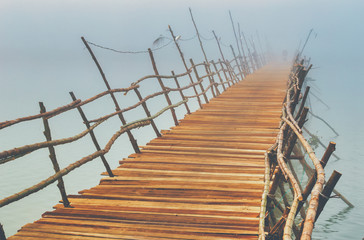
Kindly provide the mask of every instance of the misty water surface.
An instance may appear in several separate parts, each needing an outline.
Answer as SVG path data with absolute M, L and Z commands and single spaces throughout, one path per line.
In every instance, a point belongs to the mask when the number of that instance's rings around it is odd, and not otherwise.
M 325 144 L 332 140 L 337 143 L 336 154 L 340 156 L 340 160 L 331 159 L 326 169 L 328 175 L 335 169 L 344 174 L 336 188 L 356 206 L 349 210 L 340 199 L 331 199 L 316 224 L 314 239 L 361 239 L 364 235 L 363 208 L 364 188 L 363 120 L 364 116 L 363 97 L 364 84 L 363 55 L 364 31 L 362 27 L 364 3 L 357 1 L 240 1 L 236 0 L 222 1 L 156 1 L 94 0 L 88 1 L 2 0 L 0 4 L 0 113 L 0 121 L 38 113 L 38 102 L 43 101 L 49 110 L 71 102 L 68 91 L 74 91 L 77 97 L 84 99 L 105 90 L 102 80 L 80 39 L 81 35 L 92 42 L 117 49 L 134 51 L 145 50 L 152 46 L 153 41 L 161 35 L 169 36 L 167 29 L 170 24 L 175 33 L 187 39 L 195 35 L 192 23 L 189 16 L 188 7 L 192 7 L 200 32 L 207 39 L 212 37 L 211 30 L 215 31 L 226 45 L 235 44 L 228 14 L 229 9 L 246 35 L 255 38 L 260 35 L 264 49 L 271 48 L 278 58 L 284 49 L 292 56 L 297 47 L 302 45 L 310 29 L 314 29 L 303 55 L 312 58 L 313 68 L 310 73 L 312 92 L 326 104 L 319 102 L 316 97 L 310 96 L 311 111 L 325 119 L 340 133 L 338 137 L 320 121 L 311 117 L 307 125 L 312 132 L 318 135 Z M 46 150 L 4 165 L 0 166 L 0 197 L 2 198 L 42 180 L 53 171 Z M 44 211 L 50 211 L 60 198 L 55 184 L 25 199 L 0 209 L 0 223 L 4 225 L 7 236 L 14 234 L 24 224 L 35 221 Z M 112 87 L 126 87 L 138 78 L 154 73 L 147 54 L 127 55 L 93 48 Z M 0 145 L 2 150 L 36 141 L 43 141 L 41 121 L 27 124 L 21 124 L 13 130 L 0 131 Z M 95 161 L 65 177 L 67 192 L 72 194 L 98 184 L 103 167 L 99 161 Z M 161 74 L 168 74 L 174 69 L 176 73 L 185 71 L 175 48 L 172 44 L 156 53 L 155 57 Z M 56 148 L 61 168 L 94 150 L 90 140 L 85 138 L 80 145 Z M 57 118 L 51 121 L 54 138 L 69 136 L 85 127 L 75 111 L 66 115 L 73 123 Z M 129 142 L 124 136 L 107 156 L 113 169 L 118 165 L 118 161 L 132 152 Z M 203 59 L 197 39 L 180 43 L 185 55 L 200 63 Z M 114 110 L 109 98 L 85 110 L 90 118 Z M 106 143 L 107 136 L 120 126 L 117 120 L 110 120 L 110 127 L 96 132 L 102 145 Z M 220 57 L 214 41 L 203 40 L 209 59 L 216 59 Z M 144 145 L 154 134 L 149 128 L 135 134 L 139 144 Z M 167 129 L 173 123 L 166 114 L 158 123 L 160 129 Z M 126 117 L 130 119 L 141 116 L 137 111 Z M 223 47 L 228 59 L 232 57 L 228 47 Z M 316 149 L 318 156 L 322 155 L 322 149 Z M 183 117 L 184 112 L 180 111 L 179 117 Z M 156 86 L 150 83 L 151 90 Z

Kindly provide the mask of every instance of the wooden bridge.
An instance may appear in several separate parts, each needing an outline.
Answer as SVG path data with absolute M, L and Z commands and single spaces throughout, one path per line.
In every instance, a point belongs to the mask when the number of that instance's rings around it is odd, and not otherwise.
M 114 177 L 103 178 L 98 186 L 68 197 L 72 207 L 65 207 L 60 204 L 55 206 L 56 210 L 43 214 L 43 218 L 22 228 L 15 236 L 8 238 L 9 240 L 24 239 L 237 239 L 257 239 L 261 198 L 264 187 L 264 153 L 274 142 L 278 132 L 282 105 L 286 92 L 286 84 L 289 72 L 289 66 L 268 65 L 204 105 L 202 109 L 187 116 L 181 120 L 178 126 L 169 131 L 164 131 L 163 136 L 155 139 L 142 148 L 141 153 L 132 154 L 121 162 L 119 167 L 113 171 Z
M 48 148 L 55 173 L 37 184 L 0 200 L 0 208 L 19 200 L 56 182 L 62 197 L 61 204 L 56 205 L 54 211 L 44 213 L 41 219 L 24 226 L 8 240 L 57 239 L 78 239 L 82 240 L 113 239 L 259 239 L 311 239 L 314 223 L 328 200 L 332 191 L 341 196 L 334 188 L 341 174 L 335 171 L 326 183 L 324 168 L 336 145 L 331 142 L 320 162 L 302 134 L 302 128 L 308 113 L 305 103 L 310 87 L 304 88 L 304 79 L 312 66 L 297 56 L 292 65 L 267 63 L 267 58 L 246 42 L 246 53 L 239 51 L 244 49 L 241 39 L 236 38 L 239 54 L 230 46 L 234 58 L 230 61 L 225 59 L 218 37 L 213 32 L 222 60 L 214 61 L 208 60 L 191 12 L 192 19 L 205 61 L 196 64 L 190 58 L 190 65 L 187 64 L 176 36 L 169 26 L 172 39 L 178 50 L 186 72 L 179 74 L 163 75 L 159 73 L 152 49 L 148 51 L 155 74 L 143 77 L 126 88 L 112 89 L 90 46 L 103 47 L 82 39 L 98 69 L 108 90 L 83 101 L 70 92 L 73 102 L 48 112 L 40 102 L 41 113 L 8 121 L 0 122 L 0 130 L 22 122 L 43 119 L 46 141 L 18 147 L 0 152 L 0 165 L 17 159 L 40 149 Z M 103 178 L 98 186 L 82 191 L 77 195 L 67 195 L 62 177 L 91 161 L 100 158 L 104 164 L 108 177 Z M 53 140 L 48 119 L 74 109 L 78 111 L 87 129 L 72 137 Z M 60 170 L 55 150 L 57 146 L 77 141 L 89 134 L 97 150 Z M 121 162 L 117 169 L 111 170 L 105 156 L 123 133 L 127 134 L 135 152 Z M 110 96 L 117 110 L 107 115 L 90 121 L 81 107 L 106 96 Z M 112 117 L 118 117 L 122 123 L 120 129 L 110 137 L 105 147 L 101 148 L 93 130 Z M 151 125 L 157 137 L 143 147 L 138 146 L 131 131 L 147 125 Z M 168 130 L 159 131 L 154 119 L 169 110 L 176 126 Z M 143 98 L 140 89 L 146 79 L 157 79 L 162 91 L 153 93 Z M 148 107 L 151 99 L 159 97 L 167 101 L 167 106 L 153 115 Z M 124 113 L 135 108 L 145 112 L 146 118 L 128 122 L 124 118 Z M 134 92 L 140 101 L 121 110 L 117 98 L 130 96 Z M 187 113 L 184 118 L 178 121 L 176 113 L 184 105 Z M 201 109 L 190 113 L 189 101 L 196 101 Z M 7 239 L 0 223 L 0 240 Z M 298 179 L 297 172 L 305 174 L 305 178 Z M 175 81 L 175 88 L 165 81 Z M 173 103 L 177 95 L 182 101 Z M 305 160 L 312 161 L 311 167 Z

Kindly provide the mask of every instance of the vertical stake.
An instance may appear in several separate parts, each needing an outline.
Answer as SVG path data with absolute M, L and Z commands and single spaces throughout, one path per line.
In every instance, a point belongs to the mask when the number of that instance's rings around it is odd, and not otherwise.
M 304 190 L 302 193 L 302 196 L 303 198 L 301 202 L 299 202 L 297 209 L 296 216 L 302 207 L 304 203 L 307 199 L 311 192 L 316 182 L 317 177 L 317 173 L 315 172 L 308 181 Z M 330 142 L 322 158 L 321 159 L 320 164 L 321 164 L 324 169 L 331 155 L 335 150 L 336 143 L 332 142 Z
M 174 71 L 171 71 L 172 76 L 174 76 L 174 78 L 177 88 L 179 88 L 179 91 L 181 96 L 182 100 L 185 100 L 186 99 L 184 95 L 182 90 L 180 88 L 181 88 L 179 83 L 178 80 L 178 79 L 175 75 Z M 184 104 L 186 108 L 187 114 L 191 114 L 190 110 L 186 101 Z
M 203 91 L 205 91 L 200 78 L 198 74 L 197 69 L 192 59 L 190 59 L 190 62 L 193 68 L 196 78 L 199 83 L 199 85 L 203 94 L 205 101 L 205 103 L 209 103 L 208 99 L 205 92 Z
M 249 46 L 245 37 L 244 32 L 241 32 L 245 43 L 246 45 L 247 51 L 248 49 L 248 54 L 252 68 L 252 72 L 254 72 L 256 69 L 252 56 Z
M 171 101 L 161 78 L 160 76 L 159 78 L 159 73 L 155 62 L 153 54 L 151 49 L 149 48 L 148 50 L 151 61 L 154 71 L 157 76 L 157 79 L 161 87 L 164 92 L 164 95 L 169 106 L 172 105 Z M 175 110 L 174 108 L 170 108 L 173 119 L 176 126 L 178 126 L 178 120 L 176 116 Z
M 238 22 L 238 28 L 239 38 L 240 46 L 242 50 L 243 56 L 243 66 L 245 70 L 245 74 L 247 75 L 250 74 L 250 70 L 247 59 L 243 46 L 241 32 L 240 28 L 240 24 Z
M 211 69 L 209 67 L 209 63 L 206 63 L 205 61 L 205 70 L 208 75 L 211 73 Z M 216 85 L 212 85 L 211 87 L 211 91 L 214 98 L 215 98 L 217 93 L 215 95 L 214 87 L 216 88 Z M 213 84 L 214 82 L 213 76 L 208 76 L 210 84 Z
M 179 52 L 181 58 L 186 70 L 188 72 L 189 80 L 190 78 L 190 83 L 192 84 L 194 83 L 190 72 L 186 62 L 184 56 L 180 47 L 173 32 L 171 27 L 169 25 L 169 30 L 173 39 L 174 42 Z M 200 108 L 202 108 L 202 104 L 199 96 L 197 96 L 198 94 L 197 90 L 194 84 L 193 87 L 193 88 L 199 104 Z
M 57 188 L 58 187 L 62 198 L 64 207 L 70 207 L 70 203 L 67 197 L 63 179 L 61 176 L 58 180 Z M 60 168 L 56 157 L 55 150 L 53 146 L 48 147 L 50 155 L 49 156 L 53 165 L 53 167 L 56 173 L 60 172 Z M 47 118 L 43 117 L 44 130 L 44 134 L 47 141 L 51 141 L 52 140 L 51 133 L 49 125 Z M 40 113 L 42 113 L 46 112 L 46 109 L 43 103 L 44 102 L 39 102 L 40 109 Z
M 203 46 L 200 36 L 196 23 L 195 23 L 191 8 L 189 8 L 190 14 L 193 24 L 195 28 L 196 33 L 200 44 L 201 49 L 203 53 L 205 60 L 208 64 L 209 61 L 208 60 L 205 52 Z
M 121 110 L 119 105 L 116 99 L 114 94 L 110 90 L 112 89 L 111 88 L 101 67 L 98 61 L 87 42 L 84 38 L 85 37 L 81 37 L 81 39 L 89 52 L 101 75 L 104 82 L 114 103 L 117 112 Z M 126 131 L 134 150 L 136 153 L 140 153 L 140 150 L 135 139 L 130 130 L 128 130 Z M 118 113 L 119 118 L 124 126 L 126 123 L 122 113 L 120 113 L 122 112 Z
M 227 70 L 224 68 L 223 62 L 219 59 L 218 59 L 223 73 L 226 81 L 228 85 L 229 88 L 231 86 L 230 81 L 231 81 L 228 77 L 226 73 Z M 224 63 L 226 62 L 225 60 Z
M 232 15 L 230 10 L 229 9 L 229 14 L 232 25 L 235 38 L 237 47 L 239 54 L 239 62 L 240 60 L 242 66 L 243 62 L 242 64 L 241 59 L 242 53 L 241 53 L 238 41 L 237 35 L 235 29 L 235 25 L 233 21 Z
M 158 129 L 155 124 L 154 119 L 149 120 L 151 121 L 151 125 L 156 134 L 157 137 L 161 137 L 161 135 Z M 146 102 L 142 102 L 142 106 L 147 116 L 147 117 L 151 117 L 151 115 L 147 107 Z M 139 101 L 142 101 L 143 99 L 138 89 L 136 88 L 134 88 L 134 90 L 139 99 Z
M 239 63 L 238 63 L 236 55 L 234 49 L 232 45 L 230 45 L 230 47 L 231 49 L 236 63 L 241 77 L 241 80 L 245 79 L 244 78 L 243 73 L 241 72 L 243 72 L 241 68 Z
M 222 87 L 225 92 L 226 89 L 221 76 L 219 70 L 218 70 L 216 65 L 214 61 L 213 60 L 211 61 L 213 66 L 214 66 L 215 71 L 217 74 L 222 86 Z
M 221 56 L 224 62 L 226 61 L 226 60 L 223 53 L 221 49 L 220 43 L 214 31 L 212 31 L 213 34 L 217 43 Z
M 331 194 L 340 178 L 342 174 L 334 170 L 332 174 L 326 184 L 324 188 L 319 196 L 319 202 L 316 214 L 315 222 L 318 218 L 326 204 L 329 199 Z
M 77 109 L 87 129 L 91 129 L 89 128 L 91 127 L 88 120 L 81 107 L 79 106 L 78 105 Z M 110 177 L 114 177 L 114 175 L 104 155 L 101 155 L 100 157 L 104 165 L 107 172 Z M 92 129 L 89 133 L 97 151 L 100 151 L 101 149 L 94 133 Z M 77 99 L 73 92 L 69 92 L 70 95 L 73 101 L 77 100 Z
M 307 98 L 310 88 L 308 85 L 305 90 L 305 92 L 303 98 L 302 98 L 300 107 L 295 118 L 297 120 L 301 114 L 302 112 Z

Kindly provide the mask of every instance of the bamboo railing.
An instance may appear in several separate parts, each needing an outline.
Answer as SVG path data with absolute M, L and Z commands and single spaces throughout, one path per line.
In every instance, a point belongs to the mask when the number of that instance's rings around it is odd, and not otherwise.
M 181 106 L 183 105 L 187 114 L 191 114 L 191 101 L 197 101 L 199 107 L 203 109 L 203 102 L 208 103 L 210 97 L 215 97 L 259 68 L 265 61 L 266 57 L 264 52 L 258 53 L 259 59 L 254 59 L 250 49 L 254 49 L 253 42 L 248 43 L 238 24 L 238 35 L 230 12 L 230 17 L 239 54 L 235 55 L 234 47 L 223 44 L 220 38 L 212 31 L 214 38 L 208 40 L 215 40 L 222 60 L 215 60 L 208 59 L 206 51 L 199 31 L 191 9 L 189 9 L 196 36 L 182 41 L 188 41 L 197 38 L 205 61 L 195 64 L 192 59 L 186 60 L 178 40 L 181 36 L 175 37 L 172 27 L 168 26 L 172 39 L 165 45 L 145 51 L 122 51 L 92 43 L 82 37 L 81 39 L 98 69 L 107 90 L 85 100 L 78 99 L 73 92 L 69 93 L 73 102 L 46 112 L 44 103 L 39 103 L 41 109 L 40 113 L 11 120 L 0 122 L 0 130 L 19 124 L 39 120 L 43 121 L 45 141 L 28 144 L 0 152 L 0 166 L 43 149 L 48 148 L 55 173 L 44 179 L 36 184 L 0 200 L 0 208 L 19 200 L 48 186 L 56 181 L 65 207 L 70 207 L 63 179 L 69 173 L 91 161 L 100 158 L 109 176 L 114 176 L 105 157 L 116 141 L 122 134 L 126 133 L 135 152 L 140 152 L 137 142 L 132 131 L 150 124 L 157 137 L 162 136 L 154 120 L 165 112 L 170 111 L 174 124 L 178 126 L 178 121 L 176 111 L 182 111 Z M 124 54 L 149 54 L 154 73 L 139 79 L 126 88 L 111 88 L 101 66 L 92 50 L 91 45 L 107 51 Z M 96 151 L 89 154 L 61 169 L 56 156 L 56 151 L 59 146 L 78 142 L 89 134 L 96 149 Z M 81 130 L 75 135 L 58 139 L 52 139 L 50 119 L 61 117 L 71 111 L 78 112 L 86 128 Z M 185 72 L 177 74 L 173 71 L 166 75 L 160 74 L 154 56 L 154 52 L 167 46 L 173 42 L 176 46 L 180 57 L 185 68 Z M 115 110 L 105 115 L 88 119 L 83 109 L 84 106 L 108 97 L 112 99 Z M 104 147 L 101 147 L 94 131 L 107 124 L 107 122 L 117 116 L 121 122 L 120 129 L 112 134 Z M 124 114 L 133 109 L 139 109 L 140 113 L 144 111 L 147 118 L 126 122 Z M 157 80 L 161 89 L 144 97 L 140 90 L 147 88 L 145 82 Z M 159 111 L 152 113 L 148 107 L 151 100 L 159 97 L 165 98 L 167 104 L 159 106 Z M 133 91 L 139 101 L 122 109 L 119 104 L 117 98 L 130 98 Z M 231 51 L 232 60 L 225 58 L 226 54 L 221 48 L 222 44 Z M 0 240 L 7 239 L 0 223 Z M 171 88 L 165 81 L 175 82 L 176 88 Z M 245 55 L 244 47 L 249 54 L 249 58 Z M 244 37 L 245 46 L 242 40 L 241 33 Z M 237 34 L 241 41 L 237 42 Z M 180 101 L 175 100 L 178 96 Z M 186 78 L 189 83 L 186 85 Z M 68 121 L 68 125 L 73 123 Z
M 72 102 L 63 106 L 47 111 L 43 103 L 39 103 L 41 108 L 41 113 L 6 121 L 0 123 L 0 130 L 31 121 L 42 120 L 44 127 L 46 140 L 5 150 L 0 153 L 0 166 L 43 149 L 48 148 L 55 173 L 35 184 L 0 200 L 0 208 L 15 202 L 43 189 L 56 181 L 62 198 L 62 202 L 65 207 L 70 207 L 70 202 L 68 201 L 63 177 L 77 169 L 94 160 L 100 158 L 109 176 L 114 176 L 105 157 L 116 141 L 122 134 L 126 133 L 135 152 L 140 152 L 132 131 L 150 124 L 157 137 L 162 136 L 154 120 L 162 114 L 169 110 L 175 125 L 178 125 L 178 121 L 176 111 L 184 111 L 179 107 L 184 105 L 186 113 L 190 114 L 190 101 L 197 101 L 201 109 L 204 103 L 208 103 L 211 97 L 215 97 L 253 72 L 252 70 L 247 71 L 247 65 L 259 69 L 255 62 L 247 62 L 241 55 L 236 56 L 232 47 L 231 49 L 234 54 L 233 60 L 226 60 L 220 47 L 220 42 L 214 34 L 223 60 L 208 60 L 193 17 L 190 11 L 204 57 L 204 61 L 196 64 L 191 58 L 188 65 L 180 46 L 169 25 L 169 29 L 176 45 L 185 68 L 185 72 L 176 74 L 172 70 L 170 75 L 159 74 L 153 50 L 144 51 L 149 54 L 154 73 L 140 78 L 125 88 L 111 88 L 101 66 L 91 48 L 89 43 L 97 47 L 101 46 L 88 42 L 83 36 L 81 39 L 97 67 L 106 86 L 107 90 L 85 100 L 77 99 L 74 93 L 70 92 Z M 57 147 L 77 142 L 89 134 L 96 150 L 61 169 L 56 154 Z M 58 139 L 52 139 L 51 128 L 48 120 L 61 117 L 71 111 L 77 111 L 86 127 L 75 135 Z M 84 106 L 108 97 L 111 97 L 116 111 L 88 120 L 83 110 Z M 115 117 L 119 118 L 121 123 L 120 129 L 112 134 L 104 147 L 100 146 L 94 130 L 107 123 L 106 122 Z M 124 114 L 133 109 L 138 109 L 146 114 L 145 118 L 128 122 L 124 118 Z M 159 106 L 160 110 L 155 113 L 151 113 L 148 106 L 151 100 L 160 97 L 165 98 L 166 103 Z M 121 109 L 117 99 L 130 97 L 133 91 L 139 101 Z M 160 90 L 143 97 L 140 90 L 148 88 L 147 83 L 157 80 Z M 174 82 L 176 87 L 170 87 L 170 82 Z M 3 238 L 0 231 L 0 240 L 6 239 L 4 234 Z M 175 102 L 178 97 L 181 101 Z M 104 48 L 108 51 L 113 49 Z M 73 123 L 68 121 L 68 125 Z
M 312 65 L 306 67 L 304 61 L 298 61 L 298 56 L 292 66 L 287 85 L 286 97 L 283 103 L 280 127 L 276 141 L 265 153 L 265 183 L 262 198 L 259 226 L 259 239 L 280 239 L 289 240 L 294 238 L 306 240 L 311 239 L 314 224 L 333 190 L 341 174 L 335 171 L 332 176 L 332 180 L 325 184 L 325 175 L 324 168 L 331 155 L 335 149 L 335 143 L 331 142 L 321 160 L 318 159 L 315 153 L 303 135 L 302 130 L 309 109 L 304 106 L 308 94 L 309 88 L 308 86 L 303 97 L 301 92 L 304 80 Z M 307 183 L 305 188 L 303 188 L 303 177 L 299 179 L 294 165 L 291 160 L 296 158 L 300 155 L 299 162 L 303 167 L 302 173 L 307 175 Z M 303 152 L 306 152 L 308 157 L 312 162 L 314 169 L 313 171 L 305 159 Z M 353 206 L 344 198 L 342 198 L 351 208 Z M 295 111 L 300 99 L 301 103 L 299 109 Z M 295 224 L 301 220 L 300 229 Z M 280 190 L 281 194 L 276 194 L 278 187 Z M 307 202 L 309 195 L 311 195 L 311 200 Z M 284 207 L 280 202 L 284 201 Z M 278 216 L 275 215 L 278 210 Z M 312 172 L 307 171 L 309 168 Z

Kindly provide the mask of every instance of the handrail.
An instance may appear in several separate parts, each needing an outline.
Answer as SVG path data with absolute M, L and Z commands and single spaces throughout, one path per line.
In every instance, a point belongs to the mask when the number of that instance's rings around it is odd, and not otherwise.
M 99 98 L 111 93 L 120 92 L 124 92 L 126 93 L 131 90 L 137 88 L 139 88 L 139 85 L 135 85 L 127 88 L 121 88 L 108 90 L 94 96 L 84 101 L 82 101 L 79 99 L 72 102 L 66 105 L 47 112 L 42 113 L 25 117 L 17 118 L 17 119 L 0 122 L 0 130 L 2 129 L 21 122 L 33 120 L 40 118 L 44 118 L 48 119 L 65 112 L 69 110 L 71 110 L 89 103 Z
M 172 108 L 177 107 L 189 100 L 184 100 L 174 104 L 166 107 L 154 115 L 146 118 L 131 122 L 121 127 L 121 129 L 114 134 L 111 138 L 106 145 L 104 149 L 97 151 L 71 164 L 65 168 L 53 175 L 35 185 L 22 191 L 0 200 L 0 208 L 10 203 L 18 200 L 38 191 L 49 185 L 73 170 L 94 159 L 109 152 L 109 151 L 116 140 L 120 135 L 128 130 L 141 127 L 147 125 L 149 125 L 151 120 L 159 116 L 166 111 Z
M 308 209 L 304 218 L 304 223 L 300 237 L 305 240 L 311 239 L 313 229 L 319 202 L 319 197 L 325 182 L 325 174 L 323 167 L 305 138 L 304 137 L 300 125 L 296 120 L 299 116 L 294 119 L 293 114 L 294 110 L 299 98 L 300 90 L 306 75 L 311 66 L 305 69 L 302 64 L 295 62 L 289 76 L 285 99 L 282 108 L 281 122 L 275 143 L 265 152 L 265 179 L 264 190 L 262 196 L 261 209 L 259 219 L 259 239 L 264 240 L 266 236 L 264 230 L 268 200 L 272 198 L 269 194 L 269 189 L 273 175 L 275 163 L 278 164 L 279 170 L 275 174 L 275 180 L 271 187 L 279 182 L 278 172 L 280 172 L 291 185 L 293 189 L 293 200 L 289 209 L 288 215 L 281 215 L 285 222 L 282 236 L 283 240 L 291 240 L 292 231 L 299 206 L 302 202 L 303 198 L 300 186 L 295 176 L 286 163 L 289 156 L 294 143 L 291 136 L 295 135 L 298 139 L 308 154 L 316 169 L 317 179 L 311 194 L 311 198 Z M 304 100 L 298 113 L 303 115 L 302 111 Z M 276 159 L 271 157 L 276 154 Z M 271 167 L 273 165 L 273 171 Z
M 215 86 L 215 88 L 226 83 L 235 82 L 241 80 L 236 78 L 236 74 L 229 64 L 225 63 L 227 68 L 214 71 L 206 71 L 206 74 L 200 77 L 196 74 L 197 81 L 181 87 L 179 83 L 177 88 L 166 87 L 161 91 L 149 95 L 143 98 L 139 95 L 139 102 L 123 109 L 118 110 L 102 117 L 92 120 L 84 120 L 86 124 L 95 123 L 85 130 L 71 137 L 69 137 L 30 144 L 18 147 L 0 152 L 0 165 L 26 155 L 42 148 L 52 147 L 76 141 L 90 133 L 97 127 L 110 118 L 117 115 L 135 108 L 142 105 L 148 111 L 145 104 L 148 100 L 158 96 L 172 92 L 180 92 L 183 100 L 175 104 L 170 104 L 155 114 L 149 117 L 128 123 L 123 124 L 120 130 L 113 134 L 104 148 L 92 153 L 69 165 L 65 168 L 58 171 L 54 174 L 40 182 L 32 186 L 10 196 L 4 198 L 0 200 L 0 207 L 4 206 L 21 199 L 46 187 L 66 175 L 70 172 L 90 161 L 106 154 L 113 145 L 115 141 L 120 135 L 133 129 L 152 124 L 153 126 L 153 120 L 169 109 L 173 109 L 183 104 L 187 104 L 189 98 L 198 98 L 198 96 L 205 95 L 209 90 Z M 193 64 L 186 72 L 176 75 L 149 75 L 141 78 L 132 84 L 127 88 L 110 89 L 94 96 L 83 101 L 79 99 L 68 104 L 50 111 L 26 117 L 24 117 L 0 123 L 0 129 L 22 122 L 42 118 L 46 120 L 55 116 L 76 108 L 80 111 L 80 107 L 107 95 L 122 91 L 126 96 L 130 90 L 134 90 L 138 93 L 137 89 L 140 88 L 140 83 L 149 78 L 166 79 L 172 78 L 178 83 L 178 78 L 188 75 L 194 70 L 195 72 L 197 66 L 208 66 L 205 61 L 204 63 Z M 209 85 L 203 91 L 192 96 L 186 96 L 181 92 L 197 85 L 201 85 L 204 81 L 208 81 Z M 214 82 L 211 77 L 222 71 L 227 72 L 234 77 L 222 79 L 220 83 Z

